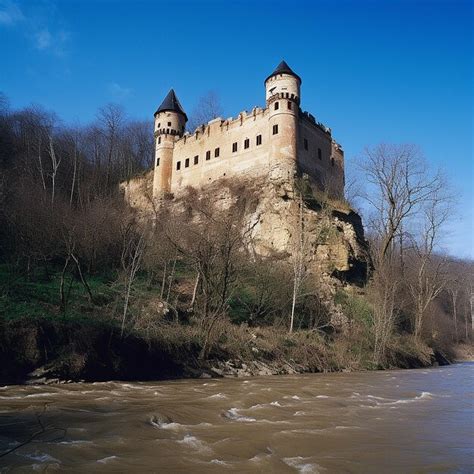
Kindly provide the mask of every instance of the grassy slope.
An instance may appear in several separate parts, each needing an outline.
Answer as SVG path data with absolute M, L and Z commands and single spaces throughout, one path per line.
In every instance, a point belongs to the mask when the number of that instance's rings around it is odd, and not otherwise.
M 300 330 L 289 336 L 284 328 L 273 327 L 255 328 L 223 321 L 218 329 L 213 348 L 207 361 L 198 361 L 198 355 L 202 346 L 203 332 L 199 325 L 187 322 L 189 315 L 180 315 L 181 322 L 177 323 L 174 319 L 156 315 L 157 290 L 147 288 L 147 281 L 139 280 L 136 289 L 136 300 L 141 304 L 132 304 L 129 316 L 142 318 L 140 324 L 126 331 L 125 337 L 120 337 L 120 307 L 114 275 L 99 275 L 88 279 L 94 298 L 94 303 L 89 302 L 79 281 L 68 282 L 69 299 L 65 313 L 59 310 L 59 271 L 47 274 L 41 269 L 28 277 L 13 274 L 6 266 L 0 266 L 0 357 L 3 362 L 0 367 L 0 381 L 22 381 L 29 371 L 44 365 L 50 369 L 50 375 L 68 379 L 106 380 L 111 379 L 153 379 L 197 375 L 203 369 L 231 359 L 237 366 L 243 362 L 251 363 L 257 360 L 273 366 L 276 372 L 289 361 L 299 370 L 314 371 L 355 370 L 372 369 L 369 329 L 370 309 L 363 298 L 339 293 L 337 299 L 352 322 L 352 329 L 343 334 L 324 335 L 318 332 Z M 387 361 L 387 366 L 412 367 L 427 365 L 432 361 L 429 349 L 423 345 L 415 344 L 407 336 L 394 339 Z M 235 305 L 231 309 L 234 320 L 241 320 L 245 317 L 243 308 Z M 189 286 L 186 274 L 180 275 L 181 287 Z M 142 317 L 151 313 L 151 318 Z

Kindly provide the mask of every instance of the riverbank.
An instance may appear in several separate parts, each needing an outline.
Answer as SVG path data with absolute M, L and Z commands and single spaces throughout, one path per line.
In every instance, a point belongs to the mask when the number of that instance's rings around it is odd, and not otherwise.
M 470 344 L 464 344 L 460 344 L 456 345 L 453 349 L 454 359 L 457 362 L 474 362 L 474 345 Z
M 446 364 L 458 358 L 443 338 L 423 342 L 402 329 L 393 332 L 388 342 L 384 356 L 376 365 L 373 361 L 373 311 L 364 295 L 338 289 L 332 304 L 347 319 L 344 328 L 335 329 L 328 320 L 327 309 L 324 305 L 299 309 L 309 317 L 299 318 L 295 330 L 289 334 L 287 320 L 265 316 L 258 325 L 248 311 L 258 308 L 255 294 L 246 286 L 231 302 L 228 313 L 209 322 L 199 317 L 190 309 L 193 281 L 189 274 L 181 271 L 175 285 L 184 302 L 171 307 L 145 278 L 138 280 L 136 291 L 130 301 L 127 323 L 123 327 L 116 276 L 102 274 L 89 278 L 88 282 L 93 298 L 89 299 L 78 280 L 68 282 L 66 308 L 58 306 L 58 289 L 60 285 L 60 274 L 37 271 L 29 276 L 15 274 L 0 265 L 0 281 L 3 291 L 0 301 L 0 360 L 9 362 L 0 365 L 0 383 L 7 384 L 121 380 L 136 381 L 184 378 L 232 377 L 323 372 L 348 372 L 395 368 L 415 368 Z
M 81 320 L 60 318 L 36 317 L 15 318 L 0 323 L 0 358 L 10 363 L 0 366 L 0 384 L 31 383 L 35 384 L 86 381 L 90 382 L 113 380 L 136 381 L 184 378 L 239 377 L 266 375 L 329 372 L 347 372 L 394 368 L 416 368 L 447 364 L 453 360 L 450 356 L 436 351 L 407 335 L 397 335 L 391 342 L 386 355 L 386 364 L 377 366 L 373 364 L 370 336 L 357 326 L 343 333 L 326 334 L 318 331 L 300 330 L 290 334 L 283 328 L 253 328 L 222 321 L 218 339 L 214 341 L 207 357 L 202 357 L 203 328 L 192 324 L 185 325 L 169 322 L 150 332 L 136 330 L 121 337 L 119 326 L 107 318 L 84 316 Z

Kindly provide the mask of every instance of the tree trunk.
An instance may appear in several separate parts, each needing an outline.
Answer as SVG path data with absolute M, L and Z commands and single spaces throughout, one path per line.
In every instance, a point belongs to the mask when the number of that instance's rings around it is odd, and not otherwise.
M 78 259 L 74 254 L 71 254 L 71 257 L 74 261 L 80 277 L 81 282 L 83 285 L 85 289 L 88 296 L 88 300 L 92 305 L 93 301 L 93 296 L 90 288 L 82 272 L 79 260 Z
M 64 284 L 66 271 L 69 264 L 70 259 L 70 255 L 69 254 L 65 261 L 61 275 L 60 284 L 60 311 L 64 313 L 66 309 L 66 300 L 64 290 Z
M 200 278 L 200 274 L 198 271 L 197 273 L 194 287 L 193 292 L 191 303 L 191 309 L 195 308 L 194 307 L 196 296 Z

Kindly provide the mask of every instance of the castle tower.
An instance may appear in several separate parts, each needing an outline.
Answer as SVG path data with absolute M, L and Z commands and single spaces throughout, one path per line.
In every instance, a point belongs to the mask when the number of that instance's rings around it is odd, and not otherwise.
M 157 110 L 154 115 L 155 156 L 155 161 L 153 185 L 153 199 L 171 191 L 171 180 L 173 169 L 173 155 L 175 140 L 183 135 L 187 121 L 187 117 L 173 89 L 171 89 Z
M 297 141 L 298 121 L 300 98 L 300 90 L 301 80 L 299 76 L 292 71 L 285 61 L 282 61 L 272 73 L 265 81 L 266 97 L 266 105 L 269 110 L 269 143 L 271 143 L 271 164 L 284 173 L 283 178 L 292 178 L 291 174 L 294 174 L 297 157 Z

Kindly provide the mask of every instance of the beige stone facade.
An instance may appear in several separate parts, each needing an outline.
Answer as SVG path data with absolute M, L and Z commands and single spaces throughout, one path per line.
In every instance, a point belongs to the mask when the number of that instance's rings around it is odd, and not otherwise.
M 331 130 L 316 121 L 313 116 L 300 108 L 300 92 L 301 80 L 283 61 L 265 81 L 266 105 L 264 109 L 255 107 L 250 111 L 241 112 L 236 118 L 223 119 L 217 118 L 199 127 L 193 133 L 185 132 L 186 115 L 172 90 L 155 113 L 155 137 L 156 141 L 153 192 L 154 199 L 167 194 L 177 194 L 187 186 L 200 187 L 222 178 L 236 177 L 247 178 L 261 177 L 290 179 L 299 174 L 305 174 L 314 185 L 342 198 L 344 191 L 344 156 L 342 148 L 332 139 Z

